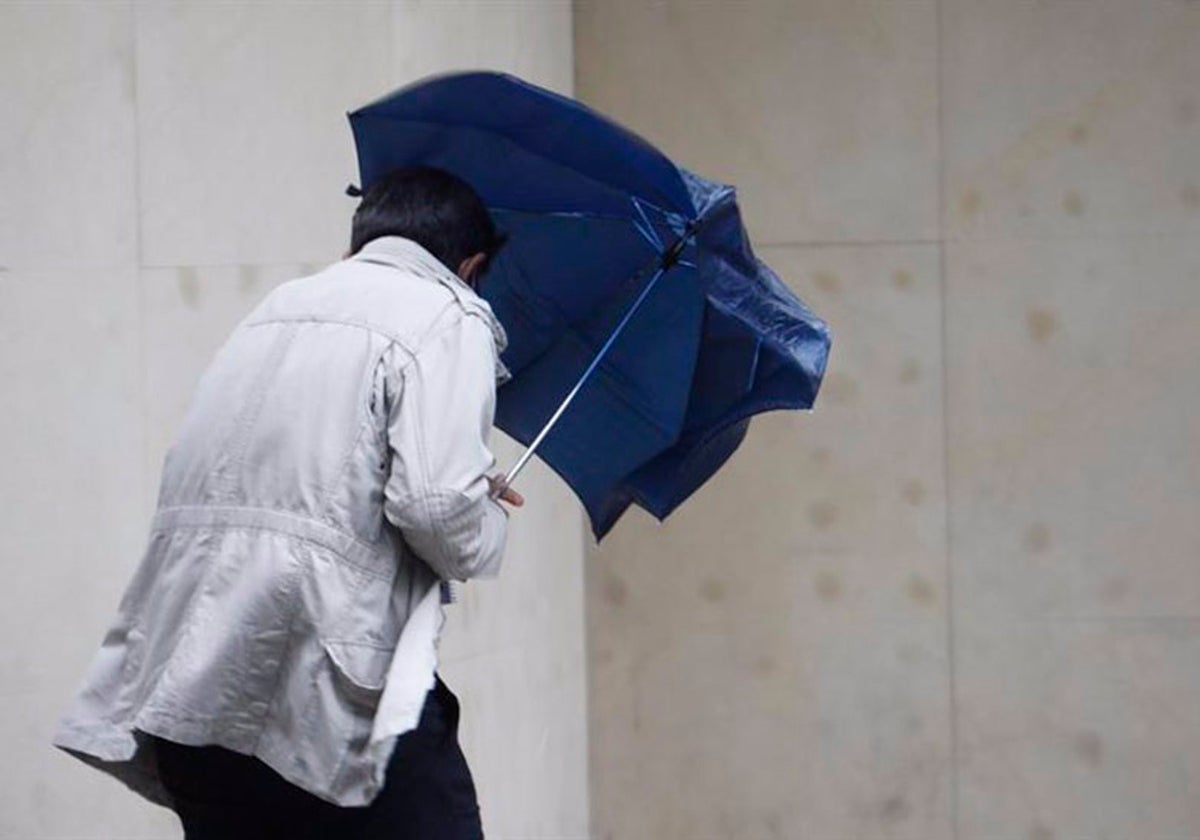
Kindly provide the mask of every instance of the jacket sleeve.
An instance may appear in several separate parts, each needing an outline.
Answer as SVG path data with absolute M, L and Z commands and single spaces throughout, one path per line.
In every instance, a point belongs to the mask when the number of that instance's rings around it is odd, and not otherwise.
M 387 435 L 392 465 L 385 484 L 384 514 L 400 531 L 409 547 L 444 581 L 497 576 L 505 547 L 508 514 L 499 502 L 489 497 L 488 473 L 497 461 L 486 443 L 495 415 L 495 350 L 490 330 L 476 317 L 465 314 L 424 343 L 419 352 L 404 365 L 388 411 Z

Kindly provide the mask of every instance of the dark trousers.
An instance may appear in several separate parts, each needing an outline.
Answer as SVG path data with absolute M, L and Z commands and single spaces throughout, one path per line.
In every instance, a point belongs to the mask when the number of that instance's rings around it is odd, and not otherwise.
M 457 738 L 459 703 L 437 675 L 427 698 L 417 728 L 399 736 L 386 773 L 385 785 L 369 806 L 340 808 L 288 782 L 262 761 L 215 745 L 191 746 L 155 738 L 163 784 L 176 800 L 175 809 L 182 822 L 186 840 L 327 840 L 482 840 L 483 836 L 475 788 Z

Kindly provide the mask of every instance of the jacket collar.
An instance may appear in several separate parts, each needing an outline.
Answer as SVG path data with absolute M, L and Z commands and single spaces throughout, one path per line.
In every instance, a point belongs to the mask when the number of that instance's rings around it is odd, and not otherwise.
M 395 235 L 388 235 L 373 239 L 362 246 L 349 260 L 387 265 L 436 280 L 451 291 L 459 303 L 468 311 L 480 316 L 491 330 L 496 351 L 496 379 L 501 383 L 511 378 L 511 374 L 500 360 L 500 355 L 507 346 L 507 336 L 504 328 L 486 300 L 480 296 L 467 284 L 426 249 L 415 241 Z

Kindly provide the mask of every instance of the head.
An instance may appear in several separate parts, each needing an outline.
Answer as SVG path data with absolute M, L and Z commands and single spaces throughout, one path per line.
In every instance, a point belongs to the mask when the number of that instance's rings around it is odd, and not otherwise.
M 388 235 L 400 236 L 418 243 L 467 283 L 474 286 L 503 240 L 498 234 L 488 210 L 480 198 L 467 183 L 447 171 L 427 166 L 413 166 L 393 170 L 375 182 L 365 192 L 353 218 L 349 256 L 373 239 Z

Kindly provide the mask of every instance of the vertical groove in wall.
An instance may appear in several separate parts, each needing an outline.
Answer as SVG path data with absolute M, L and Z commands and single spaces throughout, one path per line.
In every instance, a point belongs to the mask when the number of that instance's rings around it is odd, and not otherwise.
M 579 505 L 578 516 L 580 540 L 579 545 L 579 556 L 582 564 L 580 594 L 581 600 L 583 665 L 584 763 L 584 779 L 586 798 L 586 837 L 591 840 L 597 821 L 593 783 L 596 774 L 594 766 L 596 759 L 594 748 L 593 689 L 595 682 L 592 665 L 594 658 L 592 629 L 594 620 L 592 600 L 589 594 L 590 587 L 589 576 L 593 561 L 593 550 L 590 544 L 590 529 L 585 510 Z
M 950 833 L 953 840 L 959 839 L 958 714 L 956 684 L 954 570 L 953 560 L 951 507 L 953 496 L 951 491 L 949 394 L 947 309 L 948 289 L 946 263 L 946 200 L 945 196 L 946 164 L 946 141 L 944 107 L 944 51 L 943 0 L 935 0 L 936 99 L 938 243 L 938 276 L 942 370 L 943 476 L 944 510 L 944 549 L 946 589 L 946 642 L 948 677 Z
M 151 426 L 148 391 L 147 310 L 146 293 L 142 268 L 144 262 L 142 220 L 142 170 L 140 154 L 140 116 L 138 26 L 138 4 L 129 2 L 129 68 L 133 123 L 133 168 L 134 220 L 134 267 L 137 310 L 136 319 L 137 327 L 139 377 L 138 389 L 142 426 L 140 459 L 142 463 L 143 483 L 142 513 L 147 516 L 151 505 L 155 501 L 156 471 L 150 457 Z
M 597 822 L 596 799 L 593 781 L 596 775 L 595 765 L 594 734 L 596 727 L 593 718 L 595 711 L 592 700 L 595 681 L 592 665 L 594 654 L 592 647 L 593 637 L 594 608 L 590 594 L 590 571 L 594 556 L 590 527 L 586 513 L 581 506 L 576 506 L 579 529 L 579 554 L 583 567 L 581 571 L 581 614 L 583 618 L 583 654 L 585 758 L 584 767 L 586 796 L 587 837 L 591 838 Z M 571 69 L 571 87 L 570 96 L 578 98 L 580 89 L 580 41 L 579 10 L 584 0 L 571 0 L 569 34 L 571 45 L 570 63 Z
M 571 67 L 571 97 L 579 98 L 579 80 L 580 76 L 578 55 L 579 33 L 579 27 L 578 23 L 579 17 L 578 10 L 583 0 L 572 0 L 570 7 L 570 24 L 569 28 L 571 47 L 570 63 Z
M 588 575 L 591 553 L 590 548 L 591 530 L 586 514 L 581 505 L 577 505 L 578 537 L 575 555 L 581 565 L 578 594 L 581 623 L 579 651 L 582 658 L 582 687 L 583 759 L 584 829 L 584 840 L 592 839 L 595 822 L 593 811 L 592 780 L 593 775 L 592 760 L 591 715 L 592 711 L 591 690 L 593 679 L 590 666 L 592 659 L 588 588 Z M 567 0 L 568 23 L 566 29 L 570 89 L 566 94 L 576 98 L 578 89 L 577 34 L 577 0 Z
M 397 34 L 400 30 L 401 20 L 401 13 L 398 9 L 396 0 L 392 0 L 388 8 L 388 36 L 386 40 L 385 59 L 386 63 L 385 72 L 386 86 L 389 90 L 400 83 L 396 70 L 397 64 L 396 48 Z M 356 172 L 355 176 L 358 181 L 358 173 Z

